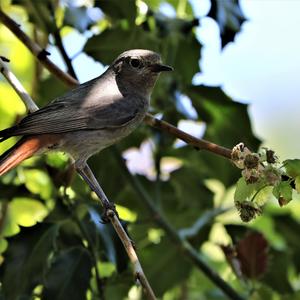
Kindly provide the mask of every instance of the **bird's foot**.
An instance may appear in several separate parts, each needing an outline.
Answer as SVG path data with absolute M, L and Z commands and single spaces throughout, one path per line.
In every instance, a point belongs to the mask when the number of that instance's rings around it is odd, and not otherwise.
M 101 217 L 101 223 L 105 224 L 110 223 L 111 218 L 115 215 L 118 219 L 119 217 L 119 216 L 115 206 L 114 203 L 110 202 L 109 202 L 104 205 L 104 211 Z

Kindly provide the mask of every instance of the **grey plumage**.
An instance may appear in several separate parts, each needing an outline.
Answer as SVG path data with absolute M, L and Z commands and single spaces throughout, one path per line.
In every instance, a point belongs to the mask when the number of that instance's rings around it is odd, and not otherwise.
M 64 95 L 58 98 L 39 110 L 27 116 L 17 125 L 0 132 L 0 136 L 5 139 L 11 136 L 29 136 L 45 134 L 61 134 L 60 141 L 53 145 L 47 147 L 54 148 L 68 152 L 74 157 L 75 161 L 84 161 L 91 155 L 117 141 L 130 133 L 142 120 L 149 107 L 150 94 L 160 71 L 170 71 L 170 67 L 162 65 L 160 57 L 157 53 L 147 50 L 128 50 L 121 54 L 101 76 L 78 86 Z

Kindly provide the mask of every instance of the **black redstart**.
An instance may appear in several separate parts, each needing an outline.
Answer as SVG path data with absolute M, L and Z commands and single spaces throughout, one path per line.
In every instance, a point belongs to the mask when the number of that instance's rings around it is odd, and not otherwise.
M 75 167 L 85 179 L 89 179 L 93 189 L 97 189 L 93 176 L 86 164 L 87 159 L 95 153 L 117 142 L 133 131 L 143 119 L 149 107 L 150 95 L 160 72 L 165 71 L 172 71 L 171 67 L 162 64 L 160 56 L 155 52 L 148 50 L 137 49 L 127 51 L 121 54 L 101 76 L 82 84 L 58 98 L 39 110 L 24 117 L 19 124 L 7 129 L 0 131 L 1 142 L 13 136 L 23 136 L 20 140 L 0 157 L 0 175 L 4 174 L 24 160 L 36 154 L 40 154 L 49 150 L 59 150 L 69 153 L 74 160 Z

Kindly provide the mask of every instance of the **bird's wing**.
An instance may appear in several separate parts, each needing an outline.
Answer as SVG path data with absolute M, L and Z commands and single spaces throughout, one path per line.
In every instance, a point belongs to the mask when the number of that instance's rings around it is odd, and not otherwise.
M 127 124 L 135 118 L 138 112 L 142 109 L 141 105 L 141 101 L 137 101 L 134 97 L 124 97 L 119 93 L 114 93 L 110 95 L 102 95 L 101 92 L 93 92 L 91 84 L 84 84 L 74 90 L 55 100 L 46 106 L 35 112 L 28 115 L 18 124 L 0 132 L 0 136 L 5 139 L 11 136 L 40 134 L 49 133 L 62 133 L 80 130 L 95 130 L 105 128 L 113 128 L 123 126 Z M 85 99 L 82 98 L 84 94 Z
M 62 133 L 80 130 L 93 130 L 118 127 L 125 125 L 135 118 L 138 112 L 137 108 L 130 105 L 128 99 L 124 98 L 110 104 L 100 107 L 76 107 L 56 102 L 40 110 L 25 117 L 20 123 L 13 127 L 7 132 L 10 136 L 42 134 L 47 133 Z

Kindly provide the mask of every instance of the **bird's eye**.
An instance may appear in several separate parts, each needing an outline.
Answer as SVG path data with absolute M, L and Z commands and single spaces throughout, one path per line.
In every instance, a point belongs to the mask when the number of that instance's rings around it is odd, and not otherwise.
M 134 68 L 139 68 L 141 65 L 141 61 L 138 59 L 134 58 L 130 60 L 130 65 Z

